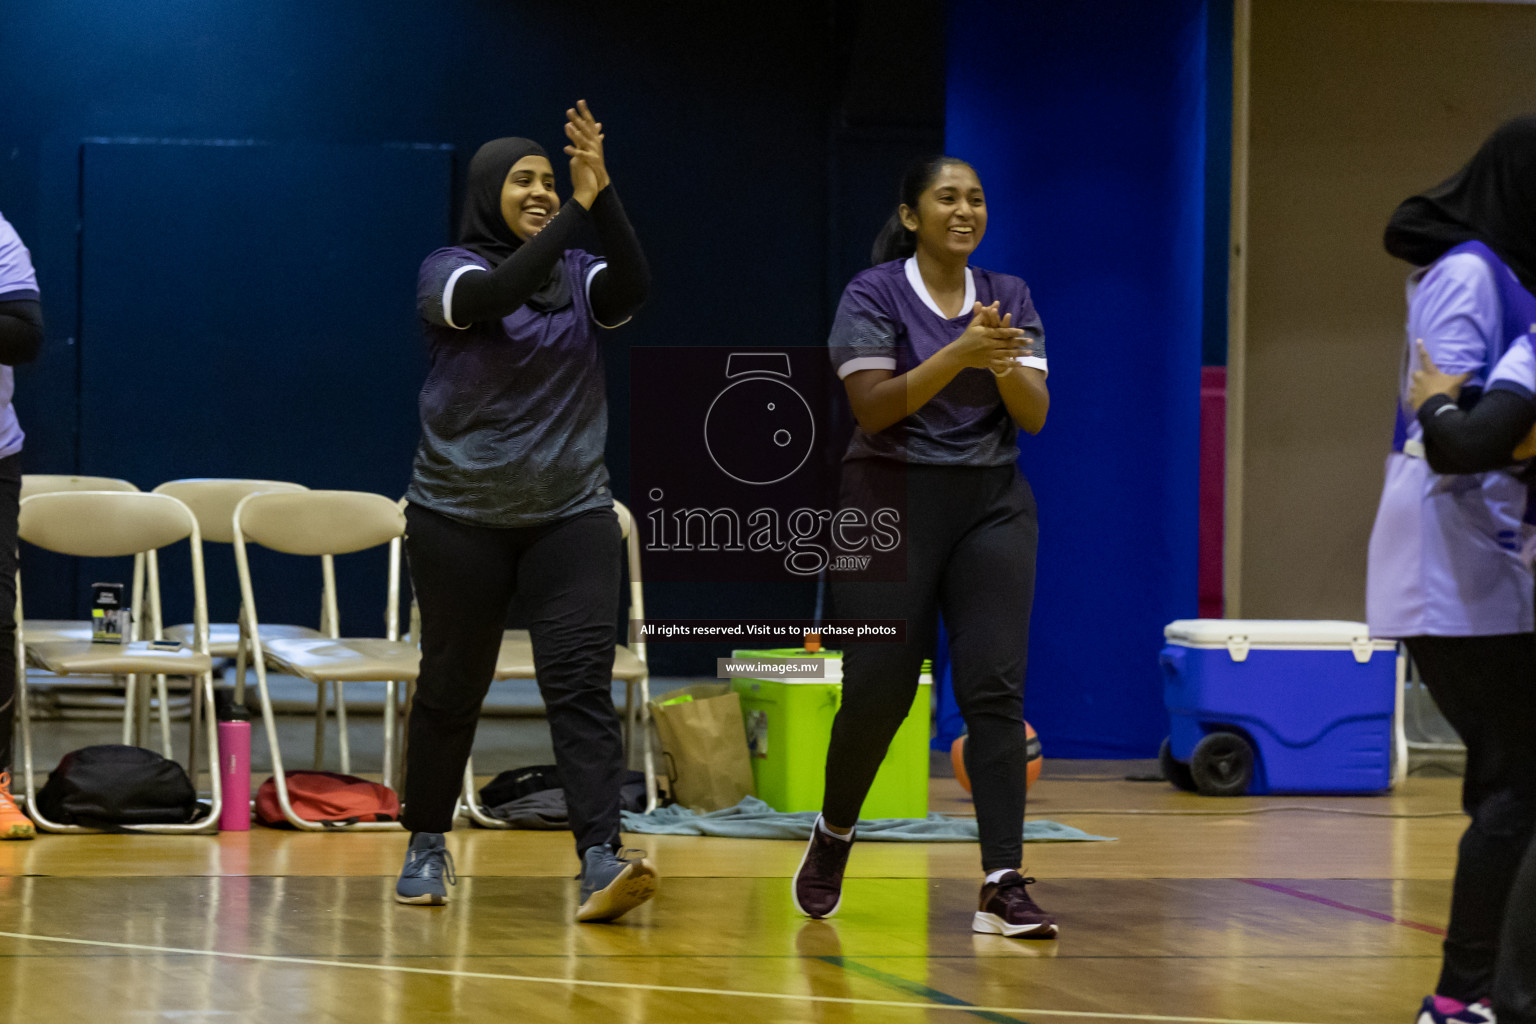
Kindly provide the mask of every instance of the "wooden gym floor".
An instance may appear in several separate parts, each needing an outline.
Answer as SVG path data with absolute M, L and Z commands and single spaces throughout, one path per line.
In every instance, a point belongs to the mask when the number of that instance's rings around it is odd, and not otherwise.
M 855 848 L 841 913 L 831 922 L 807 922 L 791 909 L 787 883 L 801 856 L 800 843 L 635 836 L 664 874 L 659 898 L 614 925 L 575 925 L 576 865 L 568 834 L 458 831 L 450 839 L 460 879 L 448 908 L 404 907 L 389 898 L 405 842 L 401 834 L 299 834 L 266 829 L 210 837 L 58 836 L 0 844 L 0 1020 L 23 1022 L 560 1022 L 1253 1021 L 1319 1024 L 1408 1019 L 1434 981 L 1460 819 L 1454 778 L 1413 778 L 1395 795 L 1374 798 L 1206 800 L 1123 776 L 1150 769 L 1147 762 L 1048 762 L 1029 811 L 1118 841 L 1026 846 L 1037 899 L 1060 916 L 1063 932 L 1056 942 L 1026 942 L 973 934 L 968 928 L 979 878 L 972 846 L 868 843 Z M 963 814 L 970 810 L 952 779 L 933 779 L 934 809 Z

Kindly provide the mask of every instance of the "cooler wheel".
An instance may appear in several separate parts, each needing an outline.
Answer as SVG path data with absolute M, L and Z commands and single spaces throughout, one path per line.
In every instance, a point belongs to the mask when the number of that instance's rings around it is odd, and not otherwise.
M 1165 779 L 1177 788 L 1184 791 L 1195 792 L 1197 788 L 1189 765 L 1179 761 L 1171 753 L 1171 738 L 1165 738 L 1160 748 L 1159 759 L 1162 772 Z
M 1214 732 L 1202 738 L 1192 752 L 1189 768 L 1195 788 L 1202 794 L 1212 796 L 1232 796 L 1244 794 L 1253 778 L 1255 754 L 1247 740 L 1238 734 L 1229 732 Z

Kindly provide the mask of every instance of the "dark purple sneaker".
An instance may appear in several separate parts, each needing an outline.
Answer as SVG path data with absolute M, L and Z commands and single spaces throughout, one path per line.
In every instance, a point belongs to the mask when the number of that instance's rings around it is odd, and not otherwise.
M 833 916 L 840 906 L 843 875 L 852 844 L 853 833 L 846 840 L 828 835 L 822 828 L 818 817 L 805 853 L 793 879 L 792 894 L 796 909 L 810 918 L 819 919 Z
M 1012 937 L 1048 939 L 1057 937 L 1058 929 L 1054 917 L 1042 910 L 1029 896 L 1026 887 L 1035 883 L 1035 879 L 1010 871 L 997 882 L 984 884 L 980 896 L 980 908 L 973 918 L 973 931 Z

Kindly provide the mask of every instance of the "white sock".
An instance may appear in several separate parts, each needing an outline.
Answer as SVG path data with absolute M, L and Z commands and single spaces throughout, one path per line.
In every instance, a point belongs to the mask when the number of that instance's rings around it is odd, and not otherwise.
M 845 842 L 851 842 L 853 834 L 851 830 L 846 834 L 840 834 L 833 831 L 827 826 L 821 815 L 818 815 L 816 823 L 818 830 L 824 834 Z
M 998 882 L 1007 874 L 1015 869 L 1001 869 L 988 873 L 985 877 L 985 884 L 994 884 Z

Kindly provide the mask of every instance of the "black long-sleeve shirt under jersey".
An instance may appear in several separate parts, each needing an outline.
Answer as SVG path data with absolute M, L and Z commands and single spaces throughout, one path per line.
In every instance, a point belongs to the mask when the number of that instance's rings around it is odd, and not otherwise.
M 39 354 L 43 337 L 43 322 L 40 304 L 35 298 L 18 300 L 0 301 L 0 364 L 14 366 L 34 361 Z
M 1470 409 L 1464 409 L 1446 394 L 1432 395 L 1419 409 L 1417 417 L 1423 429 L 1426 457 L 1432 470 L 1440 474 L 1462 474 L 1481 473 L 1508 467 L 1513 463 L 1511 453 L 1536 423 L 1536 404 L 1518 392 L 1496 387 L 1480 396 Z
M 593 315 L 601 325 L 618 324 L 633 315 L 644 302 L 649 290 L 650 272 L 636 236 L 612 185 L 599 192 L 589 212 L 574 201 L 563 206 L 549 224 L 488 273 L 466 275 L 456 283 L 450 312 L 453 322 L 460 325 L 505 317 L 521 307 L 534 295 L 564 251 L 574 246 L 583 224 L 590 222 L 596 229 L 608 265 L 591 282 L 590 299 Z

